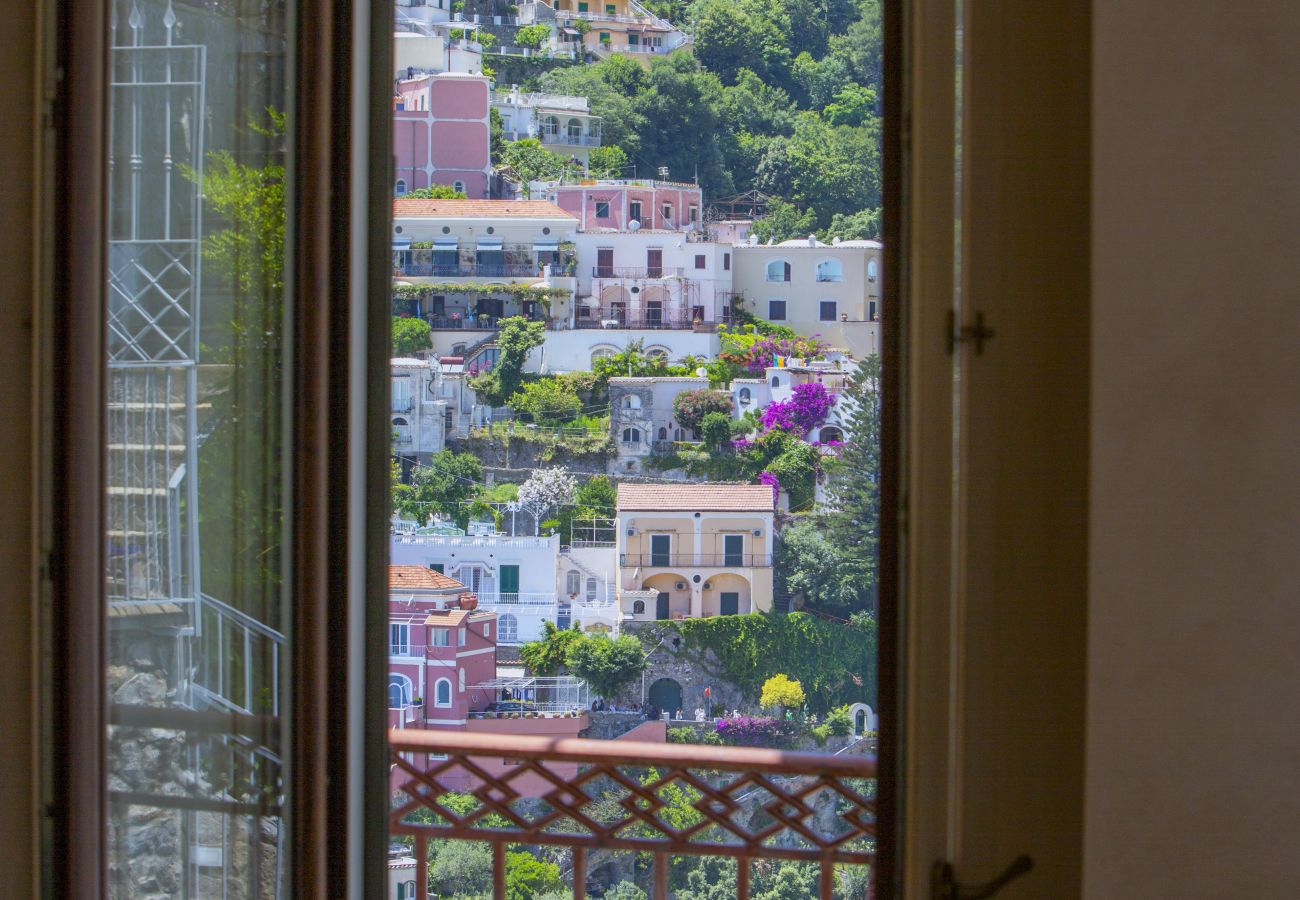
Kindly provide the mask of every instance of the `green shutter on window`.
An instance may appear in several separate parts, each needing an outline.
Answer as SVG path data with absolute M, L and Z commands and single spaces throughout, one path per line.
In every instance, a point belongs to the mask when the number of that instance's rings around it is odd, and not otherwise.
M 502 593 L 519 593 L 519 572 L 520 570 L 518 565 L 501 565 L 499 571 L 499 579 L 500 585 L 498 590 Z

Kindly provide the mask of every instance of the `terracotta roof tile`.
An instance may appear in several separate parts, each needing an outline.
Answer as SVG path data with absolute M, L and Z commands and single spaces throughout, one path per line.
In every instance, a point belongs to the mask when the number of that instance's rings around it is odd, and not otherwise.
M 446 575 L 424 567 L 413 565 L 389 565 L 389 584 L 390 590 L 448 591 L 465 589 L 465 585 L 457 580 Z
M 553 218 L 570 219 L 577 223 L 577 218 L 550 201 L 470 200 L 446 199 L 429 200 L 414 199 L 394 199 L 393 204 L 394 218 L 411 217 L 457 218 Z
M 775 504 L 771 486 L 727 483 L 715 484 L 619 484 L 617 496 L 617 508 L 621 511 L 740 511 L 773 512 Z
M 457 626 L 470 617 L 471 611 L 459 609 L 449 610 L 434 610 L 429 613 L 425 621 L 425 625 L 448 626 Z

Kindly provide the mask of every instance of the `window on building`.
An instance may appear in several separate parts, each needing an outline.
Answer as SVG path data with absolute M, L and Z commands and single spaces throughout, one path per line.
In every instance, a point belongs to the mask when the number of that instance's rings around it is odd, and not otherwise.
M 623 409 L 629 410 L 640 409 L 641 407 L 641 401 L 640 397 L 634 394 L 624 395 L 621 405 Z
M 581 574 L 575 570 L 570 570 L 566 576 L 566 593 L 571 596 L 575 596 L 579 593 L 581 580 Z
M 466 684 L 466 674 L 464 668 L 458 668 L 458 688 L 461 693 L 465 692 Z
M 642 218 L 642 203 L 638 200 L 629 201 L 629 216 L 630 220 L 639 222 Z
M 634 47 L 639 45 L 640 37 L 636 32 L 628 32 L 627 37 L 629 47 Z
M 749 405 L 752 401 L 752 394 L 750 388 L 746 387 L 739 390 L 738 395 L 738 401 L 740 405 Z
M 692 223 L 698 223 L 699 219 L 699 208 L 693 205 L 688 208 L 688 220 Z
M 672 226 L 673 208 L 671 204 L 663 204 L 661 208 L 661 213 L 663 218 L 668 225 Z
M 843 279 L 843 266 L 841 261 L 833 259 L 820 261 L 817 265 L 816 270 L 816 282 L 841 282 Z
M 837 303 L 834 301 L 820 301 L 819 306 L 819 321 L 835 321 L 837 317 Z
M 410 625 L 405 623 L 390 623 L 390 655 L 399 656 L 410 656 Z
M 791 279 L 791 268 L 790 263 L 784 260 L 777 259 L 767 263 L 765 273 L 766 281 L 773 283 L 788 283 Z
M 388 690 L 388 698 L 389 708 L 394 709 L 406 708 L 412 705 L 413 695 L 413 688 L 411 679 L 404 675 L 394 673 L 389 675 Z
M 407 185 L 406 181 L 402 179 L 397 179 L 395 187 L 395 195 L 400 196 L 407 192 Z
M 441 574 L 445 573 L 445 564 L 440 562 L 436 562 L 434 563 L 429 563 L 428 568 L 433 571 L 437 572 Z
M 644 600 L 635 600 L 633 604 L 632 611 L 633 615 L 643 615 L 646 609 Z
M 468 630 L 466 626 L 463 625 L 458 628 L 458 647 L 464 647 L 467 643 L 467 636 Z
M 731 267 L 731 252 L 724 252 L 723 257 L 723 271 L 730 271 Z
M 625 428 L 622 433 L 622 443 L 629 445 L 639 444 L 641 440 L 641 434 L 638 428 Z
M 611 15 L 616 15 L 616 5 L 612 4 L 605 4 L 605 10 L 606 14 Z
M 498 637 L 500 642 L 506 644 L 513 644 L 518 642 L 518 627 L 516 617 L 512 614 L 505 614 L 498 617 Z
M 589 3 L 584 0 L 579 0 L 578 5 L 578 12 L 584 13 L 589 11 Z
M 492 636 L 492 625 L 491 621 L 486 621 L 484 625 L 483 631 L 484 637 L 490 639 Z
M 446 708 L 452 706 L 452 682 L 446 678 L 439 678 L 435 684 L 434 700 L 437 707 Z
M 878 306 L 877 301 L 873 300 L 868 302 L 868 321 L 877 321 L 878 317 Z
M 781 382 L 779 376 L 772 376 L 770 384 L 771 388 L 776 388 L 780 387 Z
M 450 647 L 450 630 L 445 628 L 431 628 L 429 631 L 429 642 L 431 647 Z
M 668 429 L 665 427 L 660 427 L 658 430 L 658 440 L 662 441 L 667 440 L 668 436 Z
M 696 270 L 706 269 L 706 256 L 703 254 L 696 254 L 694 257 L 694 266 Z
M 874 282 L 877 280 L 878 274 L 878 264 L 876 259 L 870 259 L 867 264 L 867 276 L 869 281 Z
M 609 201 L 596 201 L 595 206 L 595 217 L 598 219 L 606 219 L 610 218 L 610 205 Z
M 605 32 L 603 31 L 599 33 L 599 43 L 608 45 L 611 41 L 611 36 L 610 32 Z
M 770 300 L 768 304 L 768 316 L 769 320 L 774 322 L 785 321 L 787 316 L 786 306 L 788 301 L 782 300 Z
M 589 601 L 593 601 L 597 599 L 598 591 L 598 582 L 596 578 L 592 577 L 588 577 L 586 584 L 586 599 Z

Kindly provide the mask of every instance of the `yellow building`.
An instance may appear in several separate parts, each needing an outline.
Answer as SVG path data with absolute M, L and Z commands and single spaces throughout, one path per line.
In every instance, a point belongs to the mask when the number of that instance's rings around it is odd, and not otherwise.
M 772 489 L 766 485 L 689 483 L 685 484 L 620 484 L 617 498 L 619 573 L 623 617 L 644 620 L 712 616 L 770 610 L 773 598 L 772 548 L 775 503 Z

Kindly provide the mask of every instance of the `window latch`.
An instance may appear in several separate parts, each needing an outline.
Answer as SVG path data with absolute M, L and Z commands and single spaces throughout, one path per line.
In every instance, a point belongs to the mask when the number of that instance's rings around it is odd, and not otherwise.
M 985 325 L 983 312 L 976 312 L 974 324 L 957 327 L 956 312 L 951 309 L 948 314 L 948 354 L 952 356 L 958 344 L 968 341 L 974 341 L 976 355 L 982 354 L 984 342 L 992 339 L 996 333 Z
M 987 883 L 976 885 L 963 885 L 957 881 L 953 864 L 946 861 L 936 861 L 932 867 L 931 886 L 931 900 L 982 900 L 993 896 L 1011 881 L 1029 872 L 1033 867 L 1033 860 L 1028 856 L 1022 854 L 1013 861 L 1002 874 Z

